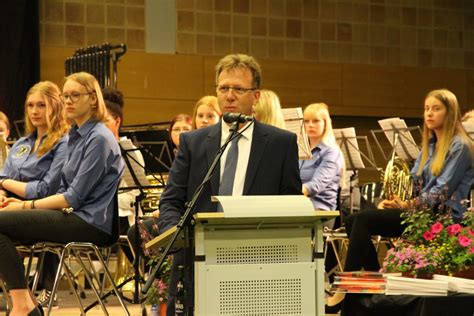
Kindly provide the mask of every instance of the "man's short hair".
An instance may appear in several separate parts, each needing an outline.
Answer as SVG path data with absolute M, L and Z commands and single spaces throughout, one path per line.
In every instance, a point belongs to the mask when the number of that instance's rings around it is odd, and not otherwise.
M 216 84 L 217 84 L 220 73 L 225 70 L 236 69 L 238 68 L 243 69 L 249 69 L 252 74 L 252 87 L 259 89 L 261 84 L 261 70 L 260 66 L 256 60 L 251 56 L 243 54 L 229 54 L 221 59 L 216 66 Z

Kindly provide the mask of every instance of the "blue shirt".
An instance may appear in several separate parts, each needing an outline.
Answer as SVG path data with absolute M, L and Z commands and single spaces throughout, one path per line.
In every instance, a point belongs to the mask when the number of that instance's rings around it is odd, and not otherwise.
M 340 180 L 343 164 L 343 158 L 339 149 L 330 147 L 321 142 L 316 147 L 312 149 L 312 155 L 313 159 L 309 160 L 299 160 L 300 176 L 303 184 L 309 192 L 308 196 L 311 200 L 315 209 L 326 210 L 335 210 L 337 206 L 337 199 Z
M 6 178 L 23 182 L 26 182 L 26 190 L 25 199 L 36 199 L 55 194 L 59 188 L 61 177 L 61 170 L 67 157 L 67 135 L 63 136 L 56 144 L 53 148 L 40 157 L 38 157 L 37 152 L 33 152 L 35 142 L 37 138 L 37 133 L 35 132 L 25 137 L 20 138 L 13 146 L 10 150 L 3 169 L 0 172 L 0 178 Z M 46 134 L 41 138 L 41 143 L 46 139 Z
M 80 127 L 73 126 L 69 134 L 68 151 L 68 159 L 63 168 L 61 186 L 58 193 L 63 194 L 70 206 L 74 209 L 73 213 L 91 225 L 111 235 L 112 231 L 114 206 L 113 202 L 124 167 L 119 146 L 111 131 L 103 123 L 93 120 L 89 120 Z
M 471 151 L 468 144 L 464 143 L 460 136 L 455 136 L 453 139 L 446 157 L 443 169 L 439 176 L 435 176 L 431 173 L 430 168 L 433 161 L 433 156 L 436 143 L 436 137 L 432 138 L 429 143 L 429 155 L 425 165 L 420 176 L 416 176 L 421 157 L 421 152 L 411 172 L 414 178 L 415 190 L 417 185 L 421 182 L 421 196 L 429 201 L 437 200 L 440 195 L 444 196 L 446 200 L 445 204 L 452 209 L 452 214 L 454 218 L 458 220 L 462 219 L 466 207 L 465 203 L 460 203 L 467 198 L 474 178 L 474 171 L 472 163 Z

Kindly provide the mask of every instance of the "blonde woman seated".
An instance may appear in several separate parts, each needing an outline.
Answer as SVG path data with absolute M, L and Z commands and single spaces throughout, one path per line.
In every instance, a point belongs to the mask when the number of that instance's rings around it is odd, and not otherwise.
M 210 126 L 218 123 L 221 115 L 221 111 L 217 102 L 217 98 L 214 96 L 204 96 L 197 102 L 195 106 L 193 111 L 192 126 L 193 130 L 202 128 Z
M 280 128 L 285 130 L 285 124 L 283 116 L 281 111 L 281 107 L 279 99 L 275 92 L 270 90 L 262 89 L 260 95 L 260 97 L 253 109 L 254 117 L 260 122 Z
M 430 91 L 424 99 L 424 120 L 422 144 L 422 149 L 411 172 L 415 183 L 420 183 L 420 187 L 414 195 L 422 197 L 432 205 L 434 211 L 440 202 L 440 197 L 444 196 L 446 206 L 450 208 L 453 219 L 458 222 L 461 220 L 466 209 L 463 200 L 467 198 L 474 178 L 472 143 L 461 124 L 461 116 L 457 98 L 451 91 L 444 89 Z M 377 254 L 371 239 L 371 235 L 380 235 L 386 237 L 400 237 L 404 229 L 400 215 L 410 204 L 406 201 L 402 201 L 395 195 L 392 199 L 383 201 L 378 205 L 385 210 L 370 210 L 354 213 L 346 218 L 345 222 L 349 240 L 349 244 L 344 271 L 357 271 L 363 269 L 367 271 L 378 271 L 380 267 L 377 258 Z M 326 313 L 336 313 L 341 307 L 344 294 L 337 293 L 327 301 Z
M 337 205 L 338 192 L 340 184 L 344 171 L 344 158 L 336 142 L 327 105 L 323 103 L 315 103 L 306 107 L 304 111 L 304 125 L 308 136 L 313 158 L 312 160 L 299 160 L 300 174 L 303 185 L 302 190 L 304 195 L 310 198 L 315 209 L 326 210 L 335 210 Z

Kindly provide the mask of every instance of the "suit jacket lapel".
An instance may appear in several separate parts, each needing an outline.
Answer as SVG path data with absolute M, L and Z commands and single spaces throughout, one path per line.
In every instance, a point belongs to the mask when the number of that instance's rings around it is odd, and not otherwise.
M 205 142 L 205 146 L 207 159 L 207 171 L 210 167 L 220 146 L 221 127 L 221 123 L 218 123 L 211 128 L 208 134 Z M 218 194 L 219 187 L 220 171 L 220 165 L 219 163 L 213 173 L 212 177 L 210 181 L 211 185 L 212 193 L 216 195 Z
M 265 149 L 266 145 L 268 141 L 268 134 L 262 130 L 259 122 L 255 121 L 254 129 L 253 133 L 252 138 L 251 150 L 246 174 L 244 186 L 243 195 L 247 195 L 251 185 L 253 181 L 257 171 Z

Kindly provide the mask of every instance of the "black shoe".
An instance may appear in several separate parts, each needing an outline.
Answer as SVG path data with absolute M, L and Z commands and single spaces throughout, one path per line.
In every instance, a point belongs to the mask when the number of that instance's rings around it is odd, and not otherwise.
M 344 299 L 335 305 L 330 306 L 326 304 L 325 305 L 325 313 L 328 314 L 335 314 L 339 313 L 342 307 L 342 305 L 344 301 Z
M 44 312 L 41 306 L 42 305 L 37 305 L 33 310 L 28 313 L 28 316 L 44 316 Z

